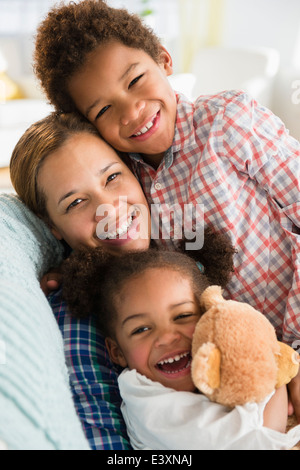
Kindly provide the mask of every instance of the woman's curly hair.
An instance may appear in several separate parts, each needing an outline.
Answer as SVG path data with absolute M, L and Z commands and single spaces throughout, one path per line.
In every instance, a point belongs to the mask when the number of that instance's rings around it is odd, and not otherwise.
M 67 5 L 61 5 L 50 10 L 47 16 L 40 24 L 37 31 L 34 56 L 34 70 L 50 102 L 55 106 L 57 110 L 66 112 L 77 111 L 68 91 L 68 81 L 85 64 L 88 54 L 93 51 L 99 46 L 112 41 L 118 41 L 127 46 L 145 51 L 158 63 L 161 50 L 160 41 L 150 28 L 146 26 L 138 15 L 131 14 L 126 10 L 109 7 L 103 0 L 84 0 L 78 3 L 72 2 Z
M 99 329 L 105 336 L 114 337 L 114 322 L 117 317 L 116 304 L 116 297 L 126 281 L 151 268 L 170 268 L 179 272 L 191 279 L 192 284 L 195 295 L 199 299 L 206 287 L 211 284 L 220 284 L 224 287 L 229 280 L 233 267 L 233 256 L 234 250 L 227 236 L 219 233 L 214 233 L 208 229 L 206 232 L 207 236 L 207 242 L 210 246 L 206 257 L 202 255 L 206 251 L 205 244 L 199 252 L 203 252 L 198 258 L 206 262 L 205 269 L 209 276 L 202 274 L 196 264 L 197 255 L 193 253 L 194 258 L 180 251 L 171 251 L 155 248 L 144 251 L 128 252 L 118 256 L 109 254 L 101 248 L 85 248 L 73 252 L 69 258 L 62 265 L 63 286 L 63 297 L 66 301 L 72 314 L 80 319 L 94 314 Z M 211 254 L 213 259 L 208 259 Z

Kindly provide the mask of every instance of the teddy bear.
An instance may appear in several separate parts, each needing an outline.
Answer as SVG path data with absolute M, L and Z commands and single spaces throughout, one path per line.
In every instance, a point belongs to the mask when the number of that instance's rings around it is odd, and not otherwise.
M 289 346 L 277 340 L 274 328 L 266 317 L 248 304 L 231 300 L 224 300 L 220 286 L 212 285 L 203 292 L 200 301 L 205 312 L 197 323 L 192 342 L 192 364 L 191 368 L 192 376 L 195 386 L 212 401 L 231 407 L 252 402 L 260 402 L 276 389 L 287 383 L 298 374 L 299 366 L 299 355 Z

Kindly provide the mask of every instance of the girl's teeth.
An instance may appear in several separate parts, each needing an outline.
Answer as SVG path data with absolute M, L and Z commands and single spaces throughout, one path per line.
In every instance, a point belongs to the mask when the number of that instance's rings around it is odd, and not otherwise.
M 158 364 L 163 365 L 161 364 L 168 363 L 172 363 L 176 361 L 178 361 L 182 358 L 187 356 L 189 354 L 187 353 L 183 353 L 185 354 L 177 355 L 174 357 L 173 358 L 171 357 L 165 360 L 158 362 Z

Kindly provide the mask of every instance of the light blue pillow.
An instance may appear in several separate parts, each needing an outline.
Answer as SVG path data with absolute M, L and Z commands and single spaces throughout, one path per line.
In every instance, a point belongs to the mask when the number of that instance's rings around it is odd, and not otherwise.
M 60 263 L 63 253 L 62 246 L 53 236 L 45 224 L 27 209 L 15 195 L 0 194 L 0 443 L 9 449 L 90 449 L 74 407 L 65 363 L 62 337 L 50 307 L 39 285 L 39 279 L 49 268 Z

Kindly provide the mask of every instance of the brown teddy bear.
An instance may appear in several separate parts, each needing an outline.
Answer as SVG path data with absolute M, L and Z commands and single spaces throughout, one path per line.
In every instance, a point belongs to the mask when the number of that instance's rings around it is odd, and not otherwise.
M 288 383 L 291 379 L 297 375 L 299 368 L 299 356 L 292 348 L 277 340 L 274 328 L 265 316 L 246 303 L 223 299 L 221 287 L 217 286 L 210 286 L 202 293 L 201 302 L 205 312 L 197 324 L 193 339 L 192 352 L 192 377 L 196 387 L 211 400 L 226 406 L 231 407 L 251 402 L 260 402 L 276 388 Z

